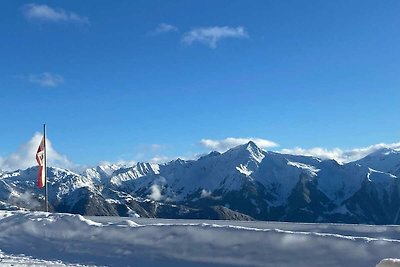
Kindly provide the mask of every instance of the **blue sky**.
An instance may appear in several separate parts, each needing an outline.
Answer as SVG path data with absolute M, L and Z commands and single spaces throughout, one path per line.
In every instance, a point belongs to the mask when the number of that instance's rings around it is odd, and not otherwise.
M 0 159 L 7 159 L 41 130 L 43 121 L 48 125 L 48 135 L 58 153 L 67 156 L 71 162 L 82 164 L 95 164 L 101 161 L 168 159 L 179 156 L 189 158 L 196 154 L 218 149 L 222 150 L 247 138 L 258 138 L 266 149 L 292 151 L 316 148 L 331 152 L 336 148 L 346 151 L 385 142 L 389 144 L 399 142 L 400 126 L 398 122 L 400 91 L 400 55 L 399 51 L 400 31 L 399 1 L 157 1 L 47 1 L 33 2 L 8 0 L 1 3 L 0 16 L 0 69 L 2 124 L 0 134 Z

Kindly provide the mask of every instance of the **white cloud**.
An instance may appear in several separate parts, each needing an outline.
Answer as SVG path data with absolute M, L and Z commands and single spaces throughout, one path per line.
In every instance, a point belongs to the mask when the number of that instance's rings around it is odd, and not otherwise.
M 150 187 L 151 193 L 152 194 L 148 195 L 149 198 L 154 200 L 157 201 L 161 200 L 162 196 L 160 187 L 156 184 L 154 184 Z
M 148 144 L 150 145 L 145 145 L 141 146 L 141 150 L 144 152 L 155 152 L 163 150 L 167 148 L 168 148 L 168 146 L 163 144 Z
M 384 148 L 388 148 L 398 150 L 400 150 L 400 142 L 398 143 L 393 143 L 389 144 L 381 143 L 365 147 L 345 150 L 338 148 L 328 149 L 319 147 L 308 149 L 297 147 L 290 149 L 283 149 L 277 152 L 281 153 L 300 155 L 313 156 L 324 159 L 334 159 L 340 162 L 344 162 L 344 163 L 358 160 L 380 149 Z
M 226 38 L 248 38 L 248 34 L 244 28 L 240 26 L 235 28 L 233 27 L 224 26 L 222 27 L 215 26 L 213 27 L 205 27 L 192 29 L 192 30 L 187 32 L 183 35 L 182 42 L 188 45 L 190 45 L 195 42 L 203 43 L 211 48 L 216 48 L 219 40 Z
M 201 195 L 200 197 L 202 198 L 206 198 L 211 197 L 212 194 L 211 191 L 210 191 L 203 189 L 202 188 Z
M 170 24 L 164 23 L 160 23 L 155 30 L 150 33 L 152 35 L 156 35 L 170 32 L 174 32 L 178 31 L 178 28 L 175 26 Z
M 36 132 L 33 137 L 26 143 L 22 144 L 16 151 L 7 156 L 0 158 L 0 169 L 7 170 L 25 169 L 37 165 L 35 158 L 36 152 L 42 138 L 42 134 Z M 59 153 L 54 149 L 50 140 L 46 139 L 47 150 L 48 160 L 48 166 L 67 168 L 74 168 L 75 166 L 66 156 Z
M 28 191 L 23 192 L 25 193 L 19 194 L 10 194 L 9 197 L 8 202 L 13 205 L 25 207 L 30 209 L 34 210 L 41 207 L 41 205 L 39 201 L 35 198 L 33 193 Z
M 172 157 L 172 158 L 167 156 L 157 155 L 155 156 L 154 157 L 150 159 L 150 163 L 155 163 L 160 164 L 168 162 L 177 158 Z
M 244 144 L 249 143 L 247 142 L 252 141 L 255 143 L 261 148 L 265 149 L 279 146 L 278 144 L 272 141 L 264 139 L 258 138 L 249 137 L 245 138 L 236 138 L 230 137 L 221 140 L 203 139 L 200 142 L 201 145 L 209 149 L 218 151 L 223 152 L 233 147 Z
M 81 16 L 73 12 L 67 11 L 63 9 L 59 8 L 53 8 L 49 6 L 42 4 L 37 4 L 33 3 L 31 4 L 27 4 L 22 7 L 23 14 L 26 19 L 30 21 L 51 22 L 71 22 L 85 24 L 89 24 L 89 20 L 87 17 Z
M 61 75 L 49 73 L 50 72 L 43 72 L 45 73 L 37 74 L 31 74 L 27 76 L 27 80 L 31 83 L 33 83 L 39 85 L 43 87 L 56 87 L 62 84 L 64 81 L 63 77 Z
M 287 154 L 299 155 L 312 156 L 324 159 L 338 159 L 342 157 L 343 153 L 342 149 L 337 148 L 331 149 L 327 149 L 318 147 L 307 149 L 302 148 L 298 147 L 294 147 L 296 148 L 284 149 L 276 152 L 280 153 Z

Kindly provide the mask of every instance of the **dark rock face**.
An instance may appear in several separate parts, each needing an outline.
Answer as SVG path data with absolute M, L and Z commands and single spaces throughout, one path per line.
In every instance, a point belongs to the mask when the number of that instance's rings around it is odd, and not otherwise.
M 317 222 L 321 214 L 333 208 L 334 206 L 330 201 L 327 196 L 317 189 L 317 181 L 310 179 L 306 175 L 301 175 L 298 182 L 290 195 L 288 200 L 288 204 L 285 211 L 285 214 L 282 219 L 286 221 L 297 222 L 295 221 L 312 222 Z
M 346 207 L 355 215 L 357 222 L 361 223 L 376 224 L 399 224 L 400 206 L 399 184 L 397 180 L 394 181 L 391 187 L 387 190 L 379 190 L 371 181 L 365 180 L 362 185 L 361 189 L 354 194 L 353 196 L 346 201 Z
M 72 213 L 91 216 L 100 216 L 104 215 L 111 216 L 119 216 L 115 206 L 110 204 L 105 200 L 103 196 L 95 192 L 91 192 L 88 188 L 79 188 L 74 190 L 70 195 L 62 200 L 61 203 L 54 207 L 54 210 L 59 212 Z

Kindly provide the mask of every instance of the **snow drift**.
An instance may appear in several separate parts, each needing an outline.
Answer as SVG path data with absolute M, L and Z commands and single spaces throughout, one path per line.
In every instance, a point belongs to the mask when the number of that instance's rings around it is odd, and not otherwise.
M 400 226 L 384 226 L 278 223 L 256 222 L 161 220 L 117 218 L 85 218 L 79 215 L 45 213 L 41 212 L 10 212 L 0 211 L 0 218 L 0 260 L 4 259 L 29 260 L 45 263 L 51 262 L 68 265 L 75 264 L 117 266 L 292 266 L 374 266 L 386 258 L 394 258 L 399 255 L 400 243 Z
M 381 261 L 376 267 L 399 267 L 400 265 L 400 259 L 385 259 Z

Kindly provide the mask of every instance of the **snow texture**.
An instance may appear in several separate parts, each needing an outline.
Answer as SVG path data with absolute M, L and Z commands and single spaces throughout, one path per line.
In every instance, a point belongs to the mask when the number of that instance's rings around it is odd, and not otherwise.
M 385 259 L 381 261 L 376 267 L 400 267 L 400 259 Z
M 40 212 L 0 211 L 0 266 L 85 266 L 89 265 L 102 266 L 225 266 L 296 266 L 300 267 L 319 266 L 377 266 L 398 266 L 398 260 L 392 259 L 399 255 L 400 243 L 400 226 L 343 225 L 337 224 L 315 224 L 221 221 L 173 220 L 112 217 L 84 217 L 79 215 L 63 214 L 53 214 Z

